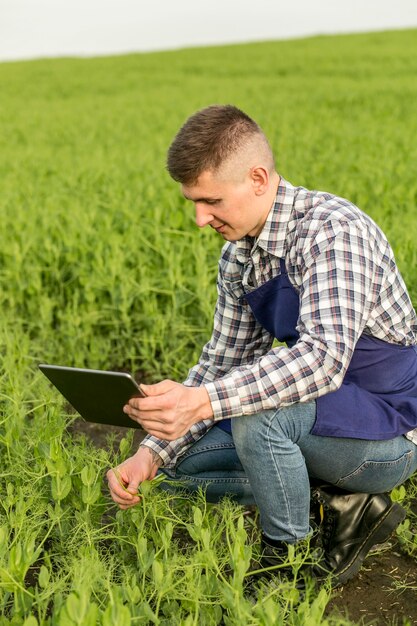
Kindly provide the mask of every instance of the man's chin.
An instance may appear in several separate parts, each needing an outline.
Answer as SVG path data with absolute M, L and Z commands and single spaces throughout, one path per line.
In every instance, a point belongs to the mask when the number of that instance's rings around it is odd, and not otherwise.
M 225 225 L 220 228 L 215 228 L 216 232 L 226 241 L 234 242 L 239 240 L 239 238 L 238 233 L 231 228 Z
M 219 233 L 224 240 L 227 241 L 233 242 L 236 241 L 236 237 L 230 236 L 232 235 L 225 233 L 227 232 L 222 232 L 224 233 Z

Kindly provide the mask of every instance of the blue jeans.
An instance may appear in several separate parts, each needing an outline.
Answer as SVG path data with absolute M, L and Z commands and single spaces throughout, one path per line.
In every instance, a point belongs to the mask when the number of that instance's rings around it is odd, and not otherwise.
M 175 470 L 163 470 L 172 480 L 179 481 L 188 489 L 205 488 L 208 501 L 215 502 L 225 495 L 231 495 L 241 504 L 256 504 L 259 508 L 262 531 L 272 539 L 293 543 L 309 535 L 310 477 L 315 478 L 353 492 L 378 493 L 389 491 L 406 480 L 417 468 L 417 446 L 403 436 L 381 441 L 314 436 L 310 434 L 315 420 L 316 407 L 315 402 L 297 404 L 278 410 L 271 410 L 250 416 L 243 416 L 232 420 L 232 436 L 215 426 L 180 458 Z

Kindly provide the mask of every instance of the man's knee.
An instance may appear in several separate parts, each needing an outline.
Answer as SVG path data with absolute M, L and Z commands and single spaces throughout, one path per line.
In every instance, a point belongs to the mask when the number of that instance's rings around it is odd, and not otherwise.
M 232 420 L 232 431 L 233 439 L 238 456 L 242 459 L 247 456 L 251 456 L 258 447 L 264 441 L 267 436 L 263 414 L 256 414 L 258 415 L 242 416 Z
M 297 442 L 304 436 L 310 432 L 315 420 L 316 406 L 314 401 L 309 403 L 299 403 L 277 410 L 271 410 L 248 416 L 237 417 L 232 420 L 232 434 L 237 453 L 241 457 L 247 454 L 253 455 L 255 450 L 262 450 L 266 441 L 273 440 L 274 442 L 287 441 Z

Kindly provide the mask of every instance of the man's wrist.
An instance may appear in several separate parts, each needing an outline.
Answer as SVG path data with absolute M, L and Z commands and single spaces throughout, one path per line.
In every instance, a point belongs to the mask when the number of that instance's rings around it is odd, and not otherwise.
M 151 458 L 152 462 L 153 465 L 159 468 L 163 465 L 163 460 L 159 454 L 154 450 L 148 446 L 146 445 L 142 445 L 142 443 L 139 447 L 138 452 L 141 450 L 146 450 L 149 454 Z
M 198 422 L 205 419 L 209 419 L 213 417 L 213 411 L 209 395 L 207 390 L 205 386 L 203 386 L 195 388 L 199 395 L 199 399 L 200 403 L 198 412 L 199 416 Z

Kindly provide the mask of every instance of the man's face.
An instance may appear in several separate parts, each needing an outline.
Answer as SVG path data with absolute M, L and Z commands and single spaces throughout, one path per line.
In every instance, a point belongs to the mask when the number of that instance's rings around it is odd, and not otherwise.
M 196 224 L 201 228 L 208 226 L 213 227 L 226 241 L 236 241 L 248 235 L 257 236 L 261 231 L 271 206 L 265 206 L 265 201 L 261 204 L 259 194 L 256 193 L 257 182 L 252 170 L 241 182 L 231 181 L 226 181 L 210 171 L 205 171 L 200 176 L 195 184 L 189 185 L 182 185 L 182 192 L 184 197 L 194 202 L 196 213 Z

